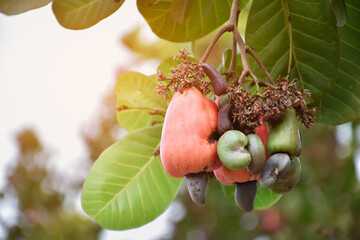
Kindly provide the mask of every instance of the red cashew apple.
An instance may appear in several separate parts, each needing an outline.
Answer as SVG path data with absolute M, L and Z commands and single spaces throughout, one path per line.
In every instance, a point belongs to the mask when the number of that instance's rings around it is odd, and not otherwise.
M 221 167 L 213 171 L 216 177 L 219 181 L 225 185 L 234 185 L 237 183 L 241 183 L 254 180 L 258 180 L 259 176 L 250 174 L 246 168 L 245 169 L 237 170 L 233 170 L 229 169 L 222 165 Z
M 217 131 L 217 122 L 218 108 L 215 102 L 207 98 L 196 87 L 191 87 L 175 93 L 171 101 L 166 114 L 160 144 L 160 157 L 165 170 L 172 176 L 177 178 L 186 177 L 187 185 L 192 200 L 199 205 L 205 203 L 205 195 L 208 178 L 208 173 L 222 166 L 217 154 L 217 141 L 214 136 Z
M 195 87 L 191 87 L 183 90 L 183 92 L 176 92 L 171 101 L 166 114 L 161 138 L 160 149 L 160 155 L 162 163 L 166 171 L 173 177 L 180 178 L 191 173 L 197 173 L 205 171 L 210 172 L 222 166 L 217 155 L 217 140 L 213 138 L 213 134 L 217 131 L 217 120 L 218 108 L 214 101 L 207 98 Z

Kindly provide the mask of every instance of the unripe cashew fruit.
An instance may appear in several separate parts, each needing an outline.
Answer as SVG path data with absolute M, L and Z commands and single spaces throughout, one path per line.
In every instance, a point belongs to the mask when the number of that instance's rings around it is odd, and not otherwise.
M 235 201 L 239 208 L 245 212 L 251 212 L 254 208 L 254 202 L 257 191 L 257 181 L 250 181 L 242 183 L 237 183 L 236 186 L 234 197 L 235 197 Z
M 272 155 L 275 153 L 288 153 L 291 158 L 298 153 L 298 144 L 299 140 L 298 133 L 298 129 L 295 112 L 294 108 L 287 108 L 284 118 L 277 124 L 275 126 L 271 126 L 270 132 L 267 143 L 266 148 L 268 154 Z
M 281 194 L 289 191 L 296 185 L 299 180 L 301 171 L 301 165 L 300 161 L 298 157 L 296 157 L 291 160 L 291 167 L 289 171 L 277 180 L 275 184 L 270 188 L 273 192 Z
M 296 156 L 299 157 L 301 155 L 302 149 L 302 136 L 300 131 L 298 128 L 298 136 L 299 140 L 298 145 L 297 152 Z
M 265 188 L 269 188 L 273 186 L 281 177 L 288 173 L 291 168 L 291 160 L 288 154 L 284 153 L 277 153 L 273 155 L 267 160 L 263 170 L 261 173 L 260 178 L 260 183 L 261 187 Z
M 207 98 L 195 87 L 191 87 L 183 90 L 183 92 L 176 92 L 173 97 L 170 103 L 165 117 L 160 144 L 160 155 L 162 163 L 166 171 L 173 177 L 180 178 L 191 173 L 210 172 L 220 167 L 221 163 L 218 158 L 217 153 L 217 141 L 212 138 L 212 134 L 217 131 L 217 120 L 218 108 L 214 101 Z
M 255 175 L 248 173 L 250 172 L 246 169 L 238 170 L 233 170 L 229 169 L 222 165 L 221 167 L 216 170 L 214 170 L 214 173 L 216 177 L 222 184 L 229 185 L 236 185 L 234 184 L 239 183 L 256 180 L 259 178 L 259 175 Z M 265 147 L 267 139 L 269 133 L 266 124 L 265 124 L 255 129 L 255 134 L 259 136 L 260 137 Z
M 251 160 L 251 156 L 247 149 L 245 148 L 248 144 L 248 140 L 245 134 L 237 130 L 229 130 L 222 135 L 218 140 L 217 151 L 219 158 L 223 165 L 232 170 L 240 170 L 246 168 L 250 164 Z
M 202 63 L 201 65 L 203 68 L 206 74 L 209 78 L 213 87 L 214 93 L 219 96 L 225 93 L 228 84 L 227 82 L 217 70 L 215 67 L 210 64 L 206 63 Z
M 227 131 L 233 129 L 233 126 L 231 120 L 230 122 L 231 107 L 230 103 L 225 103 L 220 107 L 218 115 L 218 127 L 217 125 L 218 133 L 221 135 L 225 133 Z
M 249 134 L 248 136 L 247 134 L 248 143 L 247 147 L 246 147 L 251 156 L 251 161 L 247 168 L 250 173 L 254 175 L 256 175 L 260 173 L 264 167 L 265 163 L 265 156 L 266 158 L 265 152 L 265 148 L 261 139 L 258 135 L 254 134 Z

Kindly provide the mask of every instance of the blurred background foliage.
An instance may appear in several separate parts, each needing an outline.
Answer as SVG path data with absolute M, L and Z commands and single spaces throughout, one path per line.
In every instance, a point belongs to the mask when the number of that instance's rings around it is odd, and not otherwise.
M 204 206 L 197 206 L 193 204 L 184 185 L 173 204 L 177 214 L 173 214 L 169 220 L 174 225 L 171 234 L 162 239 L 212 240 L 219 239 L 254 239 L 259 240 L 280 239 L 360 239 L 360 184 L 355 162 L 359 165 L 360 129 L 357 121 L 336 127 L 332 126 L 316 125 L 310 130 L 302 128 L 303 140 L 303 151 L 301 156 L 302 168 L 301 179 L 295 188 L 284 196 L 272 207 L 266 210 L 243 213 L 224 195 L 218 182 L 214 178 L 210 181 L 207 193 L 207 200 Z M 89 218 L 68 206 L 69 199 L 78 198 L 81 187 L 87 172 L 102 151 L 116 141 L 122 133 L 122 129 L 117 125 L 115 111 L 115 97 L 112 90 L 106 94 L 96 115 L 86 123 L 81 135 L 87 148 L 86 159 L 87 165 L 78 171 L 83 173 L 68 179 L 51 167 L 52 152 L 45 148 L 34 129 L 26 128 L 18 132 L 16 138 L 19 154 L 7 170 L 7 184 L 0 194 L 0 224 L 8 235 L 7 239 L 99 239 L 101 228 Z M 170 43 L 164 40 L 144 41 L 140 34 L 142 29 L 138 28 L 121 38 L 121 42 L 138 55 L 140 61 L 161 60 L 176 54 L 178 50 L 185 47 L 192 48 L 188 45 Z M 209 62 L 219 66 L 223 49 L 231 46 L 231 40 L 225 36 L 217 45 L 210 57 Z M 191 44 L 196 49 L 195 56 L 199 57 L 211 40 L 211 35 Z M 14 220 L 7 222 L 6 209 L 9 205 L 4 202 L 11 202 L 17 209 Z

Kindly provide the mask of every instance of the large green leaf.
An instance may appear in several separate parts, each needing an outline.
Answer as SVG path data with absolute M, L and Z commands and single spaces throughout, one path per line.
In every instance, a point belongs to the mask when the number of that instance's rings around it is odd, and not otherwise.
M 88 28 L 94 25 L 103 19 L 109 16 L 117 10 L 122 5 L 125 0 L 54 0 L 52 7 L 54 13 L 58 21 L 62 26 L 66 28 L 75 30 L 84 29 Z
M 153 156 L 153 151 L 159 146 L 161 133 L 161 126 L 154 126 L 140 129 L 129 134 L 125 137 L 111 146 L 102 153 L 92 167 L 85 181 L 82 192 L 82 206 L 85 212 L 92 217 L 104 228 L 121 230 L 138 227 L 153 220 L 164 211 L 175 197 L 182 182 L 182 179 L 174 178 L 167 174 L 163 168 L 159 157 Z
M 25 12 L 34 9 L 42 7 L 46 5 L 52 1 L 53 0 L 0 0 L 0 12 L 1 12 L 7 15 L 13 15 Z
M 328 94 L 315 105 L 319 110 L 317 121 L 322 123 L 331 124 L 339 124 L 354 120 L 360 117 L 360 66 L 360 1 L 356 0 L 346 0 L 347 5 L 348 21 L 346 25 L 338 30 L 340 37 L 340 59 L 337 76 L 334 86 Z
M 155 77 L 149 77 L 137 72 L 126 72 L 119 75 L 115 88 L 117 99 L 117 106 L 125 105 L 129 108 L 117 112 L 117 119 L 120 125 L 127 130 L 130 131 L 150 125 L 155 121 L 162 121 L 164 117 L 160 115 L 151 115 L 150 113 L 157 111 L 161 111 L 165 113 L 168 104 L 161 95 L 156 94 L 156 88 L 157 82 Z
M 165 1 L 143 0 L 137 0 L 137 5 L 140 12 L 144 17 L 150 26 L 153 32 L 161 38 L 175 42 L 182 42 L 195 40 L 204 36 L 222 24 L 229 19 L 230 10 L 232 1 L 230 0 L 200 0 L 192 1 L 186 0 L 182 5 L 180 1 L 167 0 Z M 172 6 L 173 3 L 178 5 L 178 7 L 182 12 L 175 14 L 176 10 L 176 6 Z
M 282 194 L 278 194 L 274 193 L 269 189 L 261 188 L 263 187 L 258 186 L 258 188 L 254 202 L 254 209 L 256 210 L 260 210 L 265 209 L 270 207 L 274 204 L 281 198 Z M 222 188 L 225 194 L 232 203 L 236 204 L 234 195 L 235 191 L 235 186 L 230 186 L 221 184 Z
M 313 101 L 317 101 L 329 91 L 333 85 L 336 77 L 339 58 L 339 39 L 335 20 L 331 10 L 330 1 L 326 0 L 302 0 L 284 1 L 262 0 L 254 0 L 251 7 L 247 24 L 246 33 L 246 41 L 248 45 L 255 48 L 257 54 L 270 72 L 272 77 L 276 78 L 280 75 L 285 76 L 291 69 L 291 78 L 298 78 L 300 84 L 312 92 Z M 260 77 L 264 77 L 264 75 L 254 61 L 251 61 L 251 66 Z M 291 64 L 291 68 L 289 68 L 289 59 L 292 55 Z

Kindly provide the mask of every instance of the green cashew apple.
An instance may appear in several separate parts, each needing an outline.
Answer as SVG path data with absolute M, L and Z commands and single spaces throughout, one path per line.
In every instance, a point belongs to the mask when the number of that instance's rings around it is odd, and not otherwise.
M 258 135 L 254 134 L 249 134 L 248 136 L 247 134 L 248 142 L 247 149 L 251 156 L 251 162 L 248 166 L 247 168 L 250 174 L 256 175 L 260 173 L 264 167 L 266 158 L 265 148 L 263 143 L 261 139 Z
M 291 167 L 289 171 L 276 181 L 276 183 L 270 188 L 273 192 L 281 194 L 290 191 L 298 182 L 300 177 L 301 169 L 301 165 L 300 161 L 298 157 L 295 157 L 295 158 L 291 160 Z
M 232 170 L 240 170 L 246 168 L 250 164 L 251 160 L 251 156 L 247 149 L 245 148 L 248 144 L 248 140 L 245 134 L 240 131 L 236 130 L 230 130 L 226 132 L 219 138 L 217 148 L 217 152 L 220 160 L 224 166 Z
M 299 157 L 301 155 L 302 149 L 302 136 L 300 131 L 298 128 L 298 136 L 299 140 L 298 145 L 297 152 L 296 156 Z
M 273 155 L 275 153 L 288 153 L 291 158 L 295 156 L 298 152 L 299 142 L 298 129 L 295 112 L 294 108 L 288 108 L 283 119 L 277 124 L 271 127 L 266 147 L 266 149 L 269 155 Z

